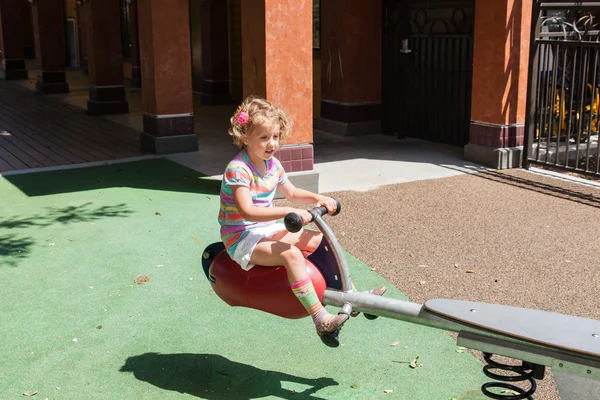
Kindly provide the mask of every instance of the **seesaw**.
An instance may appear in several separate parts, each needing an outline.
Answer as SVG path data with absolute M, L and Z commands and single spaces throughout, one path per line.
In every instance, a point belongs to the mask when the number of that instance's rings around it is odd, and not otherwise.
M 484 374 L 495 381 L 482 385 L 481 391 L 489 398 L 509 400 L 532 399 L 537 387 L 536 380 L 544 379 L 545 367 L 550 367 L 562 400 L 600 400 L 600 321 L 546 311 L 493 304 L 445 299 L 432 299 L 422 304 L 353 291 L 349 268 L 340 244 L 323 217 L 327 212 L 323 206 L 309 210 L 317 227 L 324 235 L 319 249 L 306 257 L 306 266 L 322 304 L 341 308 L 338 313 L 362 312 L 369 319 L 384 317 L 457 333 L 457 345 L 482 352 L 487 363 L 483 369 Z M 222 243 L 217 242 L 208 246 L 203 253 L 203 268 L 216 294 L 230 306 L 248 307 L 291 319 L 308 317 L 307 313 L 291 292 L 284 267 L 270 267 L 256 266 L 245 272 L 229 258 Z M 300 230 L 303 224 L 297 214 L 288 214 L 284 219 L 287 229 L 292 232 Z M 331 334 L 321 338 L 326 345 L 336 348 L 339 344 L 339 329 Z M 508 357 L 522 362 L 516 366 L 499 363 L 492 358 L 496 355 Z M 510 382 L 529 381 L 529 389 L 524 389 Z

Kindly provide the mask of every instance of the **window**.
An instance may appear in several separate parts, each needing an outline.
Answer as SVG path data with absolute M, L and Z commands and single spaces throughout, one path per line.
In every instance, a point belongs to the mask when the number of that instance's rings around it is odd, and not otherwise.
M 130 0 L 121 0 L 121 28 L 122 50 L 122 56 L 127 59 L 130 58 L 131 48 L 130 35 L 129 28 L 130 10 L 129 12 Z
M 320 18 L 321 20 L 320 6 L 321 0 L 313 0 L 313 49 L 320 49 Z

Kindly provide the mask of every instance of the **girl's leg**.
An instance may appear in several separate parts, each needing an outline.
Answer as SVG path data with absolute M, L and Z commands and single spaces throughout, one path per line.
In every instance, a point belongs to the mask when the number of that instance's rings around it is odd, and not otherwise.
M 284 265 L 286 269 L 289 282 L 295 295 L 311 316 L 319 335 L 333 331 L 340 327 L 348 318 L 346 314 L 336 315 L 330 314 L 323 306 L 319 300 L 311 280 L 306 270 L 304 257 L 301 250 L 292 244 L 272 239 L 264 238 L 256 246 L 250 258 L 250 263 L 265 266 L 271 266 Z
M 304 229 L 302 229 L 298 232 L 294 233 L 287 231 L 282 231 L 276 234 L 272 238 L 275 240 L 287 243 L 295 246 L 301 250 L 301 251 L 312 252 L 317 249 L 322 239 L 323 235 L 321 232 Z
M 287 231 L 280 232 L 279 234 L 273 237 L 281 241 L 294 245 L 303 251 L 311 252 L 317 249 L 323 237 L 322 233 L 303 229 L 296 233 L 291 233 Z M 379 296 L 382 296 L 387 290 L 386 286 L 382 286 L 369 290 L 367 293 Z M 354 311 L 351 314 L 352 318 L 358 316 L 360 312 Z M 356 290 L 354 284 L 352 284 L 352 289 Z

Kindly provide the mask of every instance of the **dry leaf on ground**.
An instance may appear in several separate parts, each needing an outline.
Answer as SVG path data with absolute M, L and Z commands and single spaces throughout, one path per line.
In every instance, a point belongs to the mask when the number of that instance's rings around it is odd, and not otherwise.
M 136 276 L 134 280 L 136 284 L 142 284 L 149 281 L 149 277 L 147 276 Z
M 423 364 L 419 363 L 419 356 L 418 356 L 409 364 L 410 368 L 415 368 L 423 366 Z

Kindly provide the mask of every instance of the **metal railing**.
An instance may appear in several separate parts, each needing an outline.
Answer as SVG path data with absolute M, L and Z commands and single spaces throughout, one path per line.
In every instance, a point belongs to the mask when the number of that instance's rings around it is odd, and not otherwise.
M 600 154 L 598 150 L 600 93 L 600 2 L 587 2 L 541 1 L 534 1 L 532 17 L 531 49 L 530 53 L 524 165 L 527 169 L 532 163 L 584 174 L 600 176 Z

